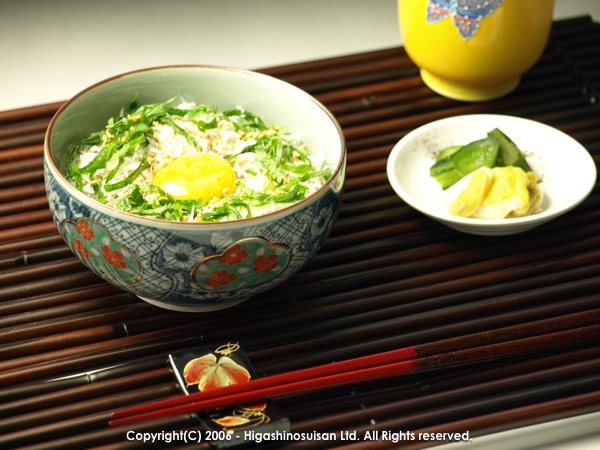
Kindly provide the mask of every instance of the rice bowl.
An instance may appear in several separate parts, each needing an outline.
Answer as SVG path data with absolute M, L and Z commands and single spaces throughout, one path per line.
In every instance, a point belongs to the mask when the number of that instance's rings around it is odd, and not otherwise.
M 202 312 L 230 307 L 275 287 L 300 270 L 318 251 L 327 237 L 338 214 L 345 178 L 346 153 L 344 136 L 335 118 L 323 105 L 305 92 L 281 80 L 251 71 L 215 66 L 170 66 L 145 69 L 116 76 L 84 90 L 65 103 L 49 123 L 44 146 L 44 173 L 49 206 L 58 229 L 66 243 L 81 262 L 103 279 L 154 305 L 177 311 Z M 73 173 L 81 175 L 96 157 L 92 153 L 79 161 L 71 157 L 76 146 L 105 128 L 109 119 L 123 116 L 129 109 L 131 100 L 136 98 L 139 105 L 155 105 L 174 98 L 197 105 L 209 105 L 216 111 L 250 111 L 267 124 L 272 124 L 287 136 L 301 154 L 304 147 L 317 176 L 308 176 L 304 197 L 291 202 L 265 202 L 245 215 L 246 207 L 239 209 L 232 220 L 197 221 L 199 213 L 188 214 L 183 206 L 195 204 L 197 198 L 184 198 L 173 190 L 171 195 L 178 205 L 174 210 L 180 218 L 146 215 L 128 208 L 120 209 L 105 202 L 113 187 L 128 184 L 130 174 L 147 168 L 140 169 L 142 159 L 120 153 L 127 171 L 110 166 L 96 178 L 92 176 L 81 184 L 109 185 L 108 193 L 96 198 L 77 188 L 69 179 Z M 228 132 L 223 132 L 221 137 L 232 137 L 232 151 L 240 159 L 235 169 L 236 188 L 242 184 L 238 165 L 250 165 L 261 158 L 252 155 L 247 145 Z M 185 157 L 183 152 L 160 162 L 160 154 L 153 155 L 157 176 Z M 233 186 L 230 179 L 225 179 L 219 200 L 231 200 Z M 251 188 L 261 180 L 250 177 L 243 183 L 259 197 L 268 195 Z M 184 163 L 171 172 L 197 175 Z M 165 193 L 169 188 L 170 175 L 157 182 Z M 173 133 L 170 129 L 158 127 L 150 134 Z M 214 154 L 215 158 L 226 160 L 234 157 Z M 144 198 L 153 210 L 152 197 Z M 308 159 L 298 164 L 308 167 Z

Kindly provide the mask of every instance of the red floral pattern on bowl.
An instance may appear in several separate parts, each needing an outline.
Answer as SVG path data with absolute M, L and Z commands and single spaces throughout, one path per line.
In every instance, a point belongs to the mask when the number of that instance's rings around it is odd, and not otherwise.
M 239 289 L 243 287 L 252 287 L 264 284 L 272 280 L 285 270 L 291 260 L 291 252 L 288 247 L 280 244 L 273 244 L 263 239 L 254 237 L 243 239 L 232 244 L 221 253 L 204 258 L 192 269 L 192 279 L 196 286 L 207 291 L 224 292 Z
M 83 263 L 98 274 L 109 277 L 116 283 L 129 283 L 137 281 L 142 277 L 142 267 L 137 257 L 127 248 L 115 239 L 105 227 L 91 218 L 81 218 L 76 221 L 66 220 L 62 223 L 64 237 L 67 243 L 75 253 L 79 256 Z

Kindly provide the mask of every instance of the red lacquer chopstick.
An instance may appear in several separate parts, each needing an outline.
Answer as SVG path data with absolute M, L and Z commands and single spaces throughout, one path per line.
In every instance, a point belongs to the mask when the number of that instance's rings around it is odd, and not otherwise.
M 600 325 L 581 326 L 597 322 L 599 314 L 597 310 L 510 327 L 395 350 L 253 380 L 246 383 L 159 401 L 114 412 L 110 424 L 114 425 L 168 415 L 222 407 L 234 404 L 245 403 L 283 395 L 368 380 L 464 364 L 554 348 L 597 339 L 600 333 Z M 555 332 L 570 327 L 580 327 L 573 330 Z

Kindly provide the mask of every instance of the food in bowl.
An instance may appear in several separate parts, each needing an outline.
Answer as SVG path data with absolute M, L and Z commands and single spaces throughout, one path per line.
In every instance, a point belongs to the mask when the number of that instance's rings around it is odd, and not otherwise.
M 319 250 L 329 233 L 338 214 L 345 179 L 346 151 L 343 133 L 334 116 L 317 100 L 293 85 L 260 73 L 225 67 L 192 65 L 149 68 L 115 76 L 82 91 L 64 104 L 49 123 L 44 144 L 44 174 L 50 210 L 58 229 L 66 243 L 81 261 L 101 278 L 154 305 L 177 311 L 202 312 L 227 308 L 252 298 L 262 298 L 262 294 L 282 284 L 305 265 Z M 163 104 L 165 99 L 180 98 L 196 105 L 211 105 L 212 110 L 240 115 L 239 105 L 266 124 L 275 124 L 295 138 L 293 144 L 301 152 L 304 144 L 313 164 L 330 171 L 330 176 L 323 177 L 322 184 L 297 201 L 278 204 L 274 211 L 252 211 L 252 216 L 213 221 L 185 220 L 181 204 L 192 201 L 179 188 L 191 188 L 190 196 L 202 198 L 206 186 L 209 196 L 225 198 L 234 189 L 229 170 L 222 162 L 228 158 L 220 155 L 190 155 L 165 163 L 155 183 L 179 204 L 172 213 L 175 217 L 181 211 L 182 220 L 134 213 L 134 209 L 118 209 L 79 190 L 68 178 L 69 170 L 79 170 L 86 165 L 71 167 L 71 149 L 105 128 L 109 119 L 123 116 L 134 97 L 141 106 Z M 226 174 L 215 183 L 195 183 L 198 174 Z M 168 183 L 183 173 L 184 184 L 174 187 Z M 105 175 L 109 184 L 123 181 L 111 175 L 112 167 Z M 285 300 L 285 291 L 275 291 L 273 295 Z M 216 183 L 222 190 L 216 194 L 212 188 Z M 203 164 L 207 162 L 214 170 L 207 171 Z M 133 160 L 134 171 L 141 163 Z
M 394 145 L 388 159 L 387 174 L 392 188 L 405 203 L 429 217 L 451 228 L 465 233 L 488 236 L 510 235 L 531 230 L 561 216 L 583 202 L 594 188 L 597 176 L 595 162 L 585 147 L 563 131 L 540 122 L 521 117 L 496 114 L 470 114 L 444 118 L 425 124 L 409 132 Z M 471 142 L 479 139 L 495 127 L 501 130 L 526 152 L 527 162 L 542 183 L 544 193 L 540 213 L 508 219 L 478 219 L 450 214 L 440 184 L 428 174 L 441 149 Z
M 529 165 L 523 153 L 505 133 L 495 127 L 486 137 L 463 145 L 451 146 L 440 151 L 435 162 L 430 169 L 430 174 L 444 190 L 444 195 L 449 206 L 449 212 L 454 215 L 482 219 L 499 219 L 521 217 L 541 212 L 541 206 L 543 198 L 543 191 L 538 182 L 538 178 Z
M 67 163 L 67 178 L 81 191 L 101 202 L 117 209 L 141 215 L 161 219 L 194 222 L 235 220 L 259 216 L 276 210 L 305 198 L 318 190 L 332 174 L 322 154 L 308 152 L 305 144 L 281 126 L 265 123 L 260 117 L 240 107 L 220 112 L 208 105 L 174 101 L 138 106 L 134 99 L 128 113 L 110 119 L 104 129 L 93 133 L 72 147 Z

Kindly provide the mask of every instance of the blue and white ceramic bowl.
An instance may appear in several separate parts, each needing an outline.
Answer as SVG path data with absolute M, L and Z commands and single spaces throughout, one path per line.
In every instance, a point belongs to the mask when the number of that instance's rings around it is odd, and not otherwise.
M 105 280 L 155 305 L 177 311 L 201 312 L 229 307 L 278 285 L 295 273 L 318 251 L 329 232 L 337 213 L 345 177 L 346 152 L 344 138 L 339 124 L 325 107 L 305 92 L 283 81 L 251 71 L 211 66 L 174 66 L 152 68 L 116 76 L 86 89 L 67 102 L 55 115 L 47 130 L 44 150 L 45 180 L 50 209 L 58 228 L 66 243 L 84 264 Z M 261 117 L 265 122 L 286 126 L 311 148 L 323 152 L 333 171 L 331 178 L 320 190 L 300 202 L 264 216 L 221 223 L 180 223 L 141 217 L 111 208 L 81 193 L 65 179 L 66 158 L 70 147 L 90 134 L 103 128 L 109 118 L 115 116 L 137 95 L 138 104 L 157 103 L 179 95 L 189 101 L 213 105 L 222 110 L 234 108 L 239 105 Z

